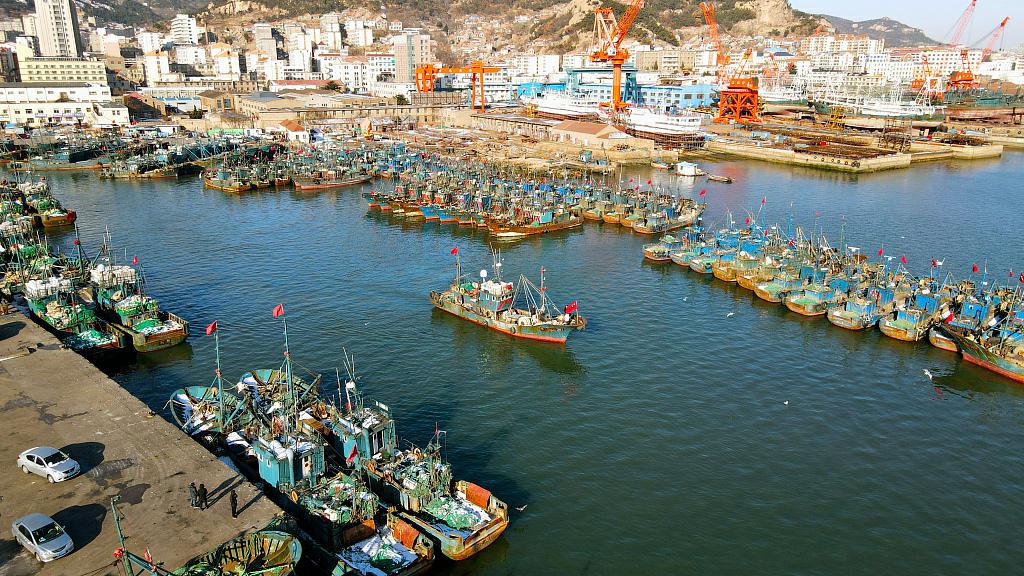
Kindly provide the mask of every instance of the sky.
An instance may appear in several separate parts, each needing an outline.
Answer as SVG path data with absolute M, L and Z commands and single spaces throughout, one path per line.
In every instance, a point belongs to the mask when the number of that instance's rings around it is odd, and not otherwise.
M 831 15 L 857 21 L 879 18 L 886 16 L 910 26 L 920 28 L 930 37 L 939 41 L 947 39 L 955 23 L 968 5 L 970 0 L 857 0 L 853 2 L 846 0 L 790 0 L 792 7 L 805 12 Z M 1024 43 L 1024 0 L 977 0 L 973 19 L 964 34 L 967 44 L 983 46 L 988 35 L 1004 17 L 1010 16 L 1001 44 L 1008 49 Z

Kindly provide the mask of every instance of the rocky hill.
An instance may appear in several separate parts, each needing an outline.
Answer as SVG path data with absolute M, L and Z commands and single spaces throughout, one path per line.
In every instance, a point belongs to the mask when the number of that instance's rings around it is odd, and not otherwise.
M 886 47 L 905 47 L 923 45 L 934 45 L 939 43 L 929 37 L 921 30 L 888 18 L 882 18 L 857 22 L 833 16 L 821 15 L 820 17 L 828 21 L 837 33 L 846 34 L 862 34 L 873 38 L 884 39 Z

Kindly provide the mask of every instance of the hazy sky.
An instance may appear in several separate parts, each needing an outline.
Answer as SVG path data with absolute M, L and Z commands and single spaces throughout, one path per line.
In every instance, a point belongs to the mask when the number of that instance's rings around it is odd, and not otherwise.
M 887 16 L 910 26 L 920 28 L 932 38 L 940 41 L 944 40 L 968 4 L 970 0 L 857 0 L 852 2 L 844 0 L 790 0 L 794 8 L 811 13 L 832 15 L 859 21 Z M 1005 16 L 1010 17 L 1001 43 L 1008 49 L 1024 42 L 1024 0 L 978 0 L 972 21 L 964 34 L 966 43 L 972 45 L 978 42 L 983 46 L 988 33 L 992 31 Z

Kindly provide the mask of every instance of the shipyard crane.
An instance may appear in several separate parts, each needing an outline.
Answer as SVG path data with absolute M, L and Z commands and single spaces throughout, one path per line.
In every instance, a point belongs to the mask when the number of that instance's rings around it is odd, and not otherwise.
M 593 34 L 594 51 L 589 55 L 592 62 L 611 63 L 612 67 L 612 83 L 611 98 L 609 102 L 602 102 L 601 106 L 610 108 L 613 113 L 618 113 L 626 109 L 630 105 L 622 100 L 622 66 L 630 58 L 630 52 L 621 45 L 645 3 L 645 0 L 631 0 L 621 19 L 617 20 L 612 9 L 607 7 L 601 7 L 595 8 L 595 18 Z
M 709 29 L 713 44 L 718 54 L 718 81 L 720 85 L 719 94 L 719 112 L 714 121 L 718 123 L 747 122 L 760 122 L 757 77 L 744 76 L 745 67 L 751 53 L 748 49 L 735 72 L 731 75 L 726 72 L 730 57 L 725 53 L 720 40 L 714 5 L 709 2 L 701 2 L 699 6 Z
M 979 85 L 977 78 L 969 63 L 967 56 L 968 50 L 965 48 L 961 50 L 962 64 L 962 70 L 954 72 L 951 76 L 950 83 L 954 89 L 962 90 L 971 89 L 977 89 Z M 997 41 L 1002 37 L 1005 27 L 1009 20 L 1009 17 L 1005 17 L 995 28 L 986 35 L 987 40 L 985 43 L 979 63 L 984 61 L 991 53 Z
M 977 0 L 971 0 L 951 30 L 948 46 L 952 49 L 960 48 L 961 63 L 959 68 L 952 71 L 949 78 L 948 87 L 952 90 L 968 90 L 977 87 L 973 74 L 970 70 L 967 48 L 960 47 L 961 39 L 973 16 Z
M 500 72 L 501 68 L 488 66 L 480 61 L 473 61 L 468 66 L 460 67 L 437 67 L 432 64 L 427 64 L 416 67 L 415 76 L 417 92 L 426 93 L 434 92 L 437 74 L 471 74 L 471 109 L 485 112 L 484 85 L 484 74 Z

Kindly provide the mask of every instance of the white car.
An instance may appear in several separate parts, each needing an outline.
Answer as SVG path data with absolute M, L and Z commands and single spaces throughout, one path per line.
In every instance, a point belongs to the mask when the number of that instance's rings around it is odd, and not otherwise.
M 12 533 L 21 544 L 41 562 L 49 562 L 65 556 L 74 550 L 74 545 L 71 538 L 58 523 L 48 516 L 40 513 L 32 513 L 15 521 L 12 525 Z
M 18 456 L 17 464 L 26 474 L 33 473 L 47 478 L 50 483 L 60 482 L 73 477 L 79 473 L 81 469 L 78 463 L 60 450 L 50 447 L 36 447 L 23 452 Z

